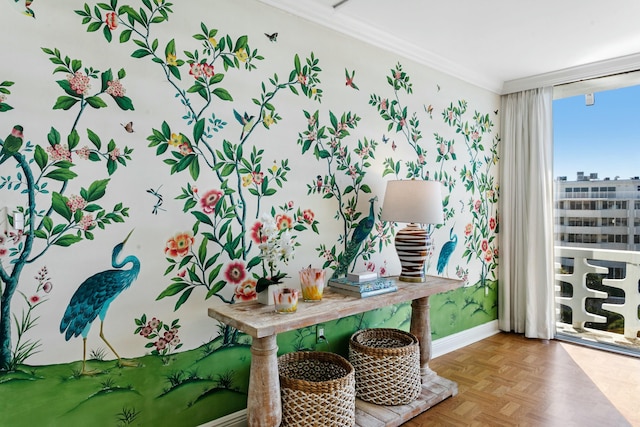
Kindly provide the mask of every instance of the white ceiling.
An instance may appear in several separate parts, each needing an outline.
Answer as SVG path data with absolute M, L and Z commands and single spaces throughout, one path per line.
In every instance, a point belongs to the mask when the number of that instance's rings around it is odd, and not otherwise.
M 259 0 L 296 15 L 371 43 L 499 93 L 504 92 L 504 82 L 517 82 L 528 78 L 622 57 L 627 57 L 625 68 L 640 68 L 640 0 L 448 0 Z

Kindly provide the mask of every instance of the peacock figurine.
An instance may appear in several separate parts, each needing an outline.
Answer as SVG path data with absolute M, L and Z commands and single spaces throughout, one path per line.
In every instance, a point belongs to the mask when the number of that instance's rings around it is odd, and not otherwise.
M 359 250 L 362 243 L 370 234 L 375 224 L 374 203 L 377 199 L 377 195 L 369 200 L 370 204 L 369 214 L 359 222 L 353 232 L 351 239 L 347 245 L 345 251 L 338 258 L 338 265 L 331 278 L 337 278 L 346 276 L 349 267 L 354 260 Z

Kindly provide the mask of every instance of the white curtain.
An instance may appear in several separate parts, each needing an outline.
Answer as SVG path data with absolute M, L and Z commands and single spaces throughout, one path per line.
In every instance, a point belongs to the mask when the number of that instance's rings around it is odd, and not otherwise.
M 499 235 L 500 251 L 499 282 L 499 325 L 501 330 L 523 333 L 530 338 L 550 339 L 554 337 L 555 325 L 553 231 L 553 175 L 552 87 L 547 87 L 502 96 L 502 120 L 500 166 L 500 231 Z

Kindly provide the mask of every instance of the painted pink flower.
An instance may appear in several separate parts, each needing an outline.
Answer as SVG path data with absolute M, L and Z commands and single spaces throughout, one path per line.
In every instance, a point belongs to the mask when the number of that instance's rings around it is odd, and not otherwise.
M 282 214 L 278 214 L 275 219 L 278 230 L 287 230 L 292 228 L 293 224 L 293 220 L 290 216 Z
M 404 118 L 400 119 L 399 124 L 400 127 L 405 127 L 406 125 L 406 120 L 407 119 Z
M 85 213 L 81 219 L 79 223 L 79 226 L 85 231 L 90 229 L 96 226 L 96 222 L 94 219 L 92 214 L 86 213 Z
M 81 210 L 85 208 L 87 204 L 86 200 L 84 200 L 81 196 L 75 195 L 71 195 L 67 201 L 66 203 L 72 213 L 74 213 L 78 210 Z
M 89 77 L 83 73 L 78 71 L 73 74 L 70 74 L 67 78 L 70 84 L 71 89 L 79 95 L 86 95 L 91 86 Z
M 473 131 L 475 132 L 472 132 L 471 136 L 472 140 L 476 141 L 479 137 L 479 133 L 477 131 Z
M 496 222 L 495 218 L 490 218 L 489 222 L 489 226 L 492 231 L 496 228 Z
M 159 319 L 158 319 L 154 317 L 148 322 L 148 326 L 152 328 L 152 329 L 156 329 L 159 325 L 160 323 Z
M 205 193 L 203 197 L 201 198 L 200 202 L 204 213 L 209 214 L 213 213 L 215 211 L 215 207 L 218 202 L 223 196 L 223 191 L 216 189 L 212 189 Z
M 110 152 L 109 153 L 110 158 L 112 161 L 116 161 L 121 154 L 119 148 L 116 147 Z
M 262 172 L 252 172 L 252 176 L 253 182 L 257 185 L 261 185 L 264 179 L 264 173 Z
M 256 291 L 256 287 L 257 281 L 252 279 L 247 279 L 241 283 L 236 286 L 235 291 L 235 296 L 236 300 L 241 301 L 250 301 L 256 299 L 257 295 Z
M 71 161 L 71 154 L 67 147 L 61 144 L 57 144 L 52 146 L 48 146 L 46 150 L 50 156 L 52 161 L 54 162 L 62 160 Z
M 374 265 L 376 264 L 370 261 L 366 263 L 366 270 L 371 272 L 375 271 L 376 266 Z
M 244 263 L 240 261 L 233 261 L 228 264 L 226 269 L 224 273 L 226 280 L 231 283 L 236 284 L 241 283 L 246 277 L 246 271 Z
M 82 148 L 75 150 L 75 152 L 78 156 L 80 158 L 84 160 L 88 160 L 90 153 L 91 152 L 89 147 L 87 146 L 83 146 Z
M 311 209 L 305 209 L 303 212 L 303 217 L 305 222 L 310 223 L 312 223 L 314 219 L 315 214 L 314 213 Z
M 164 339 L 168 342 L 169 342 L 174 339 L 174 334 L 170 331 L 166 331 L 163 336 Z
M 167 345 L 167 342 L 162 338 L 160 338 L 155 344 L 156 349 L 159 351 L 161 351 L 165 349 Z
M 383 111 L 387 110 L 388 106 L 387 107 L 388 100 L 386 99 L 382 99 L 380 102 L 380 110 Z
M 465 226 L 465 236 L 470 236 L 472 232 L 473 228 L 473 225 L 470 223 Z
M 38 295 L 34 295 L 30 297 L 29 298 L 30 303 L 35 304 L 39 302 L 40 301 L 40 297 Z
M 308 80 L 308 77 L 305 75 L 301 73 L 299 73 L 297 78 L 298 82 L 303 85 L 306 85 Z
M 186 275 L 186 269 L 182 269 L 184 270 L 179 271 L 177 274 L 178 277 L 184 278 Z
M 7 255 L 8 251 L 6 248 L 2 247 L 0 247 L 0 257 L 3 257 Z
M 294 202 L 293 200 L 289 200 L 291 201 L 287 202 L 287 206 L 290 210 L 291 209 L 294 207 Z
M 113 80 L 107 82 L 107 86 L 106 93 L 114 97 L 122 97 L 125 95 L 126 91 L 119 80 Z
M 488 242 L 485 238 L 481 243 L 481 249 L 486 252 L 488 249 Z
M 179 149 L 180 153 L 184 156 L 193 153 L 193 149 L 191 148 L 190 144 L 185 142 L 185 143 L 180 144 Z
M 189 74 L 193 75 L 194 78 L 198 78 L 201 77 L 203 73 L 202 64 L 196 63 L 195 62 L 190 64 L 190 69 Z
M 108 12 L 105 17 L 105 22 L 108 27 L 112 31 L 116 29 L 118 25 L 117 18 L 117 14 L 114 12 Z
M 180 338 L 177 336 L 176 336 L 171 340 L 170 345 L 171 345 L 175 347 L 176 346 L 180 343 Z
M 186 231 L 188 232 L 178 233 L 173 237 L 168 240 L 165 247 L 165 254 L 173 258 L 179 257 L 183 257 L 188 254 L 191 247 L 194 243 L 195 239 L 190 231 Z
M 214 66 L 212 65 L 206 64 L 202 64 L 202 70 L 205 76 L 208 77 L 213 77 L 214 75 Z
M 491 262 L 493 257 L 493 253 L 490 251 L 489 251 L 485 253 L 485 261 L 487 262 Z
M 475 203 L 474 208 L 476 211 L 476 212 L 480 212 L 481 207 L 482 203 L 481 200 L 477 200 Z
M 144 337 L 148 337 L 152 332 L 153 330 L 150 326 L 146 326 L 141 329 L 139 334 Z
M 254 223 L 254 224 L 251 228 L 251 239 L 257 244 L 263 243 L 267 240 L 267 236 L 261 235 L 262 223 L 258 221 Z

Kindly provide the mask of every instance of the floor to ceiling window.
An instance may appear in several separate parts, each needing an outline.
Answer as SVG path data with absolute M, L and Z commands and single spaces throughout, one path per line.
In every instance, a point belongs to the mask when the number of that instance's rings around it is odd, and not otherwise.
M 640 356 L 640 130 L 640 73 L 627 73 L 620 75 L 557 86 L 554 91 L 554 166 L 555 188 L 555 233 L 558 313 L 557 338 L 590 343 L 599 347 Z

